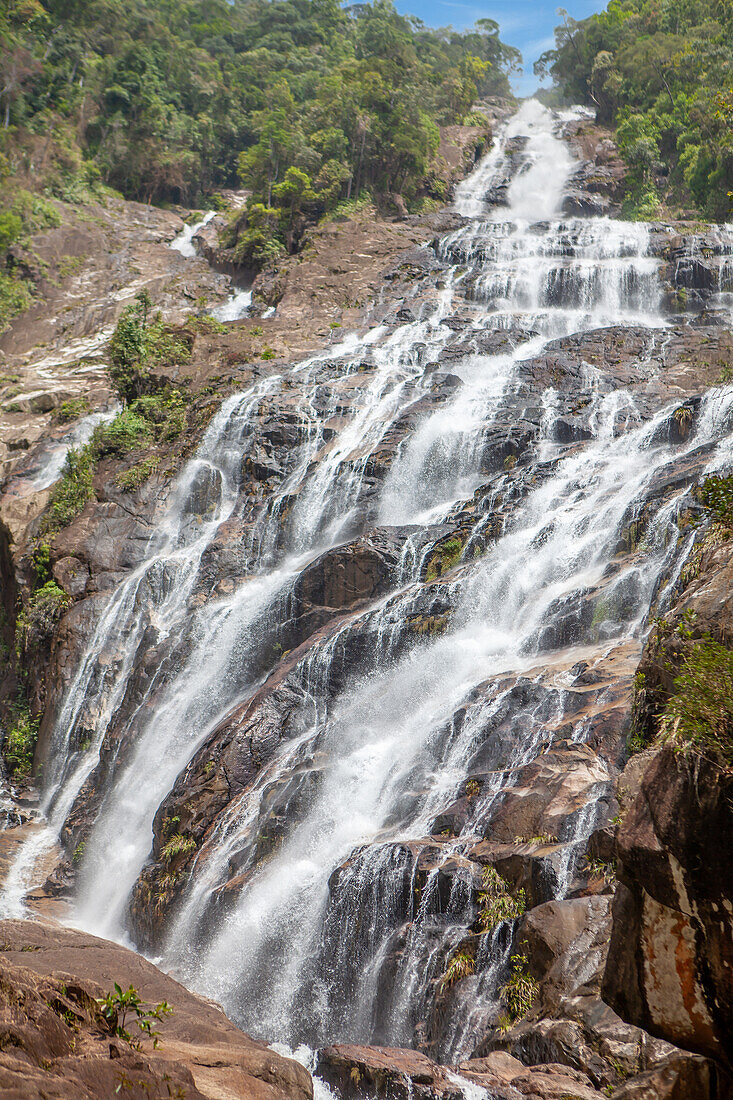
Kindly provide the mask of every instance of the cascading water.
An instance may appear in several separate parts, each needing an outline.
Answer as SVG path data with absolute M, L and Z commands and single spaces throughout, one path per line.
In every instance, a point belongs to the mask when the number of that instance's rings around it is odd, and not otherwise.
M 194 242 L 194 236 L 214 218 L 216 212 L 212 210 L 207 212 L 202 219 L 197 222 L 190 224 L 186 224 L 181 231 L 171 243 L 170 247 L 174 250 L 179 252 L 184 256 L 190 258 L 196 256 L 196 248 Z
M 252 303 L 252 294 L 251 289 L 233 291 L 229 300 L 216 307 L 211 311 L 211 315 L 217 320 L 224 322 L 238 320 L 246 315 Z
M 475 845 L 519 773 L 556 742 L 582 743 L 586 719 L 573 716 L 571 692 L 582 671 L 638 640 L 659 580 L 681 553 L 674 521 L 686 484 L 665 495 L 654 491 L 682 456 L 702 471 L 731 457 L 722 440 L 732 412 L 728 390 L 705 399 L 687 438 L 671 440 L 669 407 L 651 414 L 641 398 L 593 362 L 578 362 L 576 403 L 584 419 L 576 438 L 568 435 L 550 365 L 553 340 L 611 325 L 662 329 L 660 285 L 646 227 L 599 218 L 561 218 L 561 206 L 575 163 L 558 132 L 564 121 L 530 101 L 505 128 L 495 148 L 457 192 L 456 209 L 468 220 L 438 243 L 437 289 L 428 303 L 416 301 L 414 318 L 390 330 L 384 325 L 228 399 L 172 491 L 143 564 L 113 593 L 62 705 L 44 785 L 46 826 L 21 850 L 6 887 L 6 909 L 18 912 L 40 850 L 52 843 L 90 783 L 99 801 L 82 862 L 74 921 L 106 935 L 125 935 L 130 895 L 149 855 L 154 817 L 184 767 L 234 706 L 262 686 L 299 577 L 317 558 L 377 525 L 402 547 L 389 590 L 311 646 L 287 675 L 297 719 L 255 777 L 219 814 L 195 860 L 163 947 L 163 960 L 189 983 L 218 999 L 244 1028 L 271 1041 L 317 1044 L 342 1039 L 413 1045 L 432 1009 L 448 957 L 476 921 Z M 255 506 L 242 495 L 242 460 L 256 444 L 263 420 L 279 400 L 294 428 L 285 477 Z M 569 817 L 547 864 L 548 896 L 565 897 L 610 783 L 601 764 L 586 799 Z M 209 597 L 206 564 L 224 524 L 238 521 L 246 533 L 238 582 L 229 593 Z M 511 946 L 510 924 L 480 936 L 472 996 L 492 1009 Z M 428 1039 L 446 1058 L 469 1051 L 486 1016 L 474 1006 Z M 644 514 L 644 553 L 617 557 L 626 527 Z M 470 783 L 469 809 L 455 829 L 435 825 Z M 435 565 L 436 546 L 453 571 L 444 580 Z M 221 893 L 234 875 L 239 889 Z
M 82 447 L 90 440 L 95 430 L 99 425 L 109 422 L 120 412 L 121 406 L 116 403 L 107 409 L 84 417 L 59 441 L 51 445 L 42 457 L 39 466 L 29 478 L 34 491 L 38 492 L 51 486 L 61 475 L 69 449 Z

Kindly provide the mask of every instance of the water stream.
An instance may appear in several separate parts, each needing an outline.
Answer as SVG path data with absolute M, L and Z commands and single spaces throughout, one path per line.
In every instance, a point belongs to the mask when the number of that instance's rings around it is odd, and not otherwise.
M 659 495 L 654 490 L 682 458 L 716 467 L 730 460 L 731 391 L 705 397 L 688 439 L 670 440 L 671 407 L 652 410 L 595 363 L 580 363 L 577 396 L 585 427 L 575 440 L 563 437 L 561 400 L 551 375 L 533 392 L 526 373 L 556 339 L 613 325 L 662 331 L 662 292 L 646 226 L 598 218 L 565 218 L 560 211 L 576 163 L 560 132 L 567 119 L 529 101 L 503 129 L 493 149 L 458 190 L 455 206 L 466 222 L 435 246 L 440 269 L 432 292 L 414 301 L 413 319 L 354 336 L 226 401 L 161 508 L 144 562 L 113 592 L 61 706 L 44 783 L 44 825 L 15 860 L 5 891 L 4 911 L 19 914 L 38 857 L 56 838 L 92 776 L 100 796 L 81 864 L 73 922 L 105 936 L 127 937 L 129 899 L 150 852 L 154 816 L 182 770 L 223 719 L 264 683 L 298 577 L 321 556 L 378 526 L 402 547 L 387 591 L 309 648 L 288 676 L 299 717 L 255 779 L 221 811 L 193 865 L 162 949 L 163 965 L 220 1003 L 246 1031 L 291 1046 L 349 1040 L 414 1045 L 436 995 L 436 979 L 477 916 L 470 851 L 519 770 L 545 752 L 564 723 L 575 743 L 585 740 L 586 724 L 571 717 L 568 701 L 578 659 L 597 660 L 640 637 L 658 582 L 682 553 L 674 520 L 687 486 Z M 506 924 L 481 939 L 472 1002 L 434 1041 L 434 1051 L 449 1059 L 470 1052 L 508 962 L 512 928 Z M 255 449 L 266 418 L 278 407 L 295 427 L 283 477 L 254 510 L 245 498 L 242 459 Z M 549 874 L 555 897 L 566 897 L 610 780 L 609 774 L 570 818 Z M 242 522 L 242 575 L 231 591 L 210 593 L 204 567 L 226 524 Z M 476 775 L 481 788 L 464 823 L 447 838 L 436 837 L 435 821 Z M 426 572 L 431 551 L 459 516 L 466 532 L 447 579 Z M 527 479 L 515 478 L 516 452 L 496 458 L 495 439 L 531 424 Z M 630 519 L 645 514 L 644 553 L 618 558 L 619 541 Z M 415 638 L 410 629 L 427 591 L 441 627 Z M 240 886 L 222 903 L 234 867 Z M 353 663 L 348 656 L 358 637 L 368 639 Z M 451 378 L 434 401 L 440 371 Z M 277 821 L 277 843 L 262 848 Z
M 205 213 L 204 217 L 195 223 L 185 224 L 181 231 L 170 244 L 171 248 L 179 252 L 184 256 L 190 258 L 196 255 L 196 248 L 193 240 L 197 233 L 211 221 L 215 216 L 216 212 L 212 210 Z

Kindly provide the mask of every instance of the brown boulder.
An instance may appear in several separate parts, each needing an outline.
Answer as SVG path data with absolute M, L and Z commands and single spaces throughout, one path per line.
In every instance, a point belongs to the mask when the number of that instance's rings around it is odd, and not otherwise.
M 113 1100 L 121 1094 L 142 1100 L 184 1095 L 189 1100 L 242 1096 L 252 1100 L 312 1100 L 312 1081 L 304 1067 L 284 1058 L 240 1032 L 215 1004 L 197 997 L 141 957 L 123 947 L 74 930 L 33 922 L 3 921 L 0 926 L 0 1092 L 11 1100 L 38 1097 Z M 167 1001 L 174 1011 L 157 1025 L 161 1045 L 155 1050 L 147 1040 L 137 1052 L 110 1031 L 96 1000 L 112 989 L 116 981 L 124 989 L 134 985 L 146 1005 Z
M 689 1100 L 712 1097 L 716 1100 L 727 1100 L 731 1094 L 729 1084 L 723 1078 L 718 1068 L 708 1059 L 683 1055 L 675 1052 L 661 1065 L 638 1075 L 623 1084 L 612 1093 L 612 1100 Z
M 731 1069 L 733 1065 L 733 871 L 727 839 L 733 834 L 733 777 L 705 759 L 681 756 L 666 748 L 653 758 L 644 775 L 638 796 L 626 815 L 617 835 L 621 885 L 614 898 L 611 944 L 603 984 L 603 996 L 624 1018 L 679 1046 L 714 1058 Z
M 495 1051 L 482 1058 L 472 1059 L 459 1065 L 458 1070 L 465 1078 L 485 1088 L 491 1096 L 497 1095 L 495 1088 L 497 1081 L 511 1088 L 500 1096 L 531 1097 L 535 1100 L 592 1100 L 604 1095 L 595 1089 L 587 1075 L 566 1065 L 550 1063 L 528 1067 L 503 1051 Z
M 584 744 L 569 742 L 558 742 L 549 751 L 521 769 L 516 784 L 507 790 L 497 811 L 493 814 L 489 827 L 489 836 L 495 841 L 510 843 L 519 837 L 526 839 L 539 836 L 560 837 L 567 828 L 568 819 L 584 810 L 589 803 L 597 801 L 599 796 L 609 802 L 611 798 L 611 775 L 606 764 L 594 751 Z
M 460 1085 L 450 1078 L 446 1070 L 418 1051 L 401 1048 L 339 1044 L 322 1049 L 317 1054 L 316 1073 L 333 1088 L 343 1100 L 365 1097 L 389 1098 L 393 1100 L 462 1100 L 463 1096 Z

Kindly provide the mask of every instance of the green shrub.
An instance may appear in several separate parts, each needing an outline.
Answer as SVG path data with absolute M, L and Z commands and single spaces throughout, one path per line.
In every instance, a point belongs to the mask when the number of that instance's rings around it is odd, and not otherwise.
M 733 526 L 733 476 L 727 476 L 709 475 L 695 491 L 696 498 L 715 519 L 726 526 Z
M 61 424 L 69 423 L 80 418 L 91 410 L 88 400 L 82 397 L 65 400 L 54 413 L 54 420 Z
M 142 396 L 151 394 L 161 387 L 161 381 L 152 372 L 186 361 L 190 358 L 190 342 L 170 331 L 159 318 L 149 321 L 149 315 L 152 303 L 148 293 L 144 291 L 137 295 L 135 303 L 127 307 L 121 315 L 110 342 L 110 360 L 109 373 L 113 383 L 122 400 L 127 404 Z
M 34 573 L 35 586 L 40 587 L 46 583 L 51 577 L 50 556 L 50 545 L 46 542 L 42 541 L 35 544 L 31 553 L 31 561 Z
M 34 753 L 38 735 L 39 719 L 32 717 L 28 705 L 25 701 L 19 701 L 11 706 L 8 727 L 3 748 L 3 753 L 7 767 L 12 774 L 19 775 L 29 775 L 32 770 Z
M 151 444 L 154 437 L 153 425 L 139 410 L 136 401 L 123 411 L 108 424 L 97 426 L 91 445 L 97 458 L 109 455 L 122 456 L 137 448 Z
M 134 408 L 135 412 L 139 412 L 153 427 L 153 433 L 156 441 L 165 443 L 174 441 L 185 428 L 187 400 L 184 394 L 178 390 L 171 389 L 156 394 L 152 396 L 140 398 L 135 403 Z
M 727 766 L 733 765 L 733 652 L 707 636 L 692 646 L 685 659 L 681 674 L 674 680 L 674 693 L 667 704 L 660 720 L 660 739 L 679 750 L 693 748 L 712 757 Z
M 228 330 L 227 325 L 210 315 L 206 314 L 201 316 L 192 316 L 187 319 L 184 327 L 191 332 L 203 334 L 225 334 Z
M 151 1039 L 155 1049 L 160 1045 L 158 1033 L 153 1027 L 153 1023 L 161 1020 L 172 1013 L 172 1008 L 165 1000 L 155 1005 L 146 1005 L 141 999 L 137 991 L 132 985 L 125 991 L 115 982 L 114 991 L 99 999 L 102 1013 L 114 1034 L 130 1045 L 136 1051 L 142 1050 L 141 1039 L 146 1038 Z M 140 1035 L 132 1035 L 126 1028 L 127 1019 L 132 1017 L 139 1030 Z
M 12 244 L 20 237 L 23 227 L 21 218 L 17 214 L 7 210 L 0 211 L 0 253 L 5 253 Z
M 40 649 L 50 640 L 57 622 L 63 613 L 71 605 L 71 600 L 63 589 L 54 581 L 50 580 L 37 590 L 17 618 L 15 639 L 17 652 L 20 658 Z
M 511 956 L 512 968 L 510 978 L 500 990 L 500 994 L 505 1006 L 505 1013 L 499 1018 L 499 1030 L 503 1032 L 507 1031 L 516 1023 L 528 1015 L 539 990 L 538 984 L 527 971 L 528 959 L 524 954 Z
M 30 306 L 33 300 L 32 294 L 28 283 L 17 277 L 0 272 L 0 333 L 6 330 L 11 320 Z
M 99 459 L 109 456 L 121 458 L 136 450 L 160 443 L 169 443 L 175 440 L 185 428 L 187 403 L 184 395 L 178 390 L 168 390 L 137 398 L 109 423 L 97 427 L 90 442 L 78 450 L 73 448 L 68 451 L 62 476 L 53 489 L 47 511 L 40 528 L 42 535 L 50 535 L 68 525 L 82 510 L 85 504 L 94 497 L 93 476 Z M 158 456 L 153 456 L 116 475 L 116 485 L 125 491 L 133 490 L 143 483 L 158 467 L 160 460 Z
M 472 111 L 463 118 L 463 125 L 468 126 L 481 127 L 487 129 L 489 128 L 489 121 L 486 115 L 485 115 L 479 111 Z
M 62 223 L 62 218 L 56 207 L 42 195 L 22 189 L 16 192 L 11 208 L 13 213 L 21 218 L 24 233 L 37 232 L 49 228 L 58 228 Z
M 70 448 L 67 454 L 61 479 L 57 483 L 52 491 L 48 510 L 41 524 L 42 533 L 49 534 L 69 524 L 82 510 L 87 501 L 93 496 L 93 475 L 96 461 L 93 444 L 91 443 L 80 449 Z
M 137 398 L 109 424 L 100 426 L 96 429 L 92 442 L 96 456 L 101 457 L 107 455 L 123 456 L 138 448 L 149 446 L 154 443 L 169 443 L 174 441 L 186 427 L 187 399 L 179 390 L 168 390 Z
M 157 456 L 143 461 L 118 474 L 115 479 L 116 486 L 125 492 L 134 491 L 147 481 L 159 466 L 160 460 Z

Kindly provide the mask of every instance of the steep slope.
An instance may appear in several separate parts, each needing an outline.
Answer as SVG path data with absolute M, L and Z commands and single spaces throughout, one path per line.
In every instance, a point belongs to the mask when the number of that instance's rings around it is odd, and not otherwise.
M 54 547 L 54 570 L 84 561 L 90 579 L 53 633 L 37 762 L 43 762 L 42 823 L 22 845 L 6 877 L 6 902 L 18 911 L 59 837 L 65 854 L 46 889 L 71 893 L 73 920 L 110 936 L 131 935 L 192 986 L 218 998 L 238 1023 L 267 1040 L 321 1047 L 320 1070 L 343 1090 L 424 1083 L 428 1055 L 480 1084 L 532 1095 L 713 1095 L 725 1088 L 710 1060 L 680 1053 L 621 1019 L 600 1001 L 614 886 L 614 829 L 637 671 L 650 616 L 674 608 L 684 564 L 706 528 L 685 526 L 693 486 L 730 463 L 731 386 L 717 381 L 731 357 L 731 333 L 722 290 L 729 235 L 617 222 L 597 210 L 613 208 L 613 174 L 603 187 L 562 138 L 577 135 L 583 112 L 553 116 L 531 101 L 502 128 L 494 148 L 459 189 L 454 213 L 435 224 L 432 245 L 406 254 L 387 271 L 366 327 L 301 360 L 249 363 L 177 477 L 136 491 L 134 516 L 122 516 L 113 497 L 90 504 Z M 440 1070 L 429 1069 L 435 1094 L 460 1087 Z M 372 1044 L 416 1049 L 420 1055 L 374 1053 Z M 665 1035 L 647 1016 L 633 1021 Z

